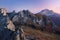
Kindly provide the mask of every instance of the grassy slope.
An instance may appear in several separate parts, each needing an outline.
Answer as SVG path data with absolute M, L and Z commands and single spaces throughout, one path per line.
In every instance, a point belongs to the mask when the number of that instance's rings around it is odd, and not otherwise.
M 25 35 L 33 35 L 36 39 L 37 40 L 60 40 L 60 35 L 55 34 L 51 33 L 43 32 L 39 30 L 33 29 L 29 27 L 25 27 L 24 30 Z

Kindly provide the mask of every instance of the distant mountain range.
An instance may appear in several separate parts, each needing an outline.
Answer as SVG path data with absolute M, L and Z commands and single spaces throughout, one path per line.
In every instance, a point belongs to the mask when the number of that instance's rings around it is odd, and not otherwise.
M 36 14 L 40 14 L 48 16 L 56 25 L 60 27 L 60 14 L 54 12 L 54 11 L 47 9 L 45 9 L 41 11 Z

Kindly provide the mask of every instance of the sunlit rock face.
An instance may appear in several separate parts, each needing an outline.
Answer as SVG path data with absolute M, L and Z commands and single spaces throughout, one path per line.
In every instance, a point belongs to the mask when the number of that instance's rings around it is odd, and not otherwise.
M 0 8 L 0 13 L 4 14 L 2 15 L 7 15 L 6 12 L 7 14 L 7 10 L 4 8 Z
M 8 23 L 7 28 L 13 31 L 15 31 L 15 26 L 11 20 L 9 19 L 8 18 L 7 23 Z

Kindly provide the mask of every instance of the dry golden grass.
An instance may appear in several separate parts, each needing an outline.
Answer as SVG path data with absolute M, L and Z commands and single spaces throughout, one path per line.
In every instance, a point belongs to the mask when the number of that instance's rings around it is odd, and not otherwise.
M 34 29 L 27 27 L 25 27 L 24 30 L 25 35 L 33 35 L 34 36 L 36 40 L 60 40 L 60 35 L 59 35 L 52 33 L 43 32 L 39 30 Z

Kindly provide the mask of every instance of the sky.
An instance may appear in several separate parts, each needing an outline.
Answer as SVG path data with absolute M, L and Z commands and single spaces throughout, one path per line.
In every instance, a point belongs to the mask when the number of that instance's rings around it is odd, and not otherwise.
M 35 13 L 39 12 L 44 9 L 49 9 L 54 11 L 55 12 L 60 13 L 60 0 L 0 0 L 0 8 L 6 8 L 8 12 L 10 12 L 14 10 L 18 11 L 23 10 L 29 10 L 34 13 Z

